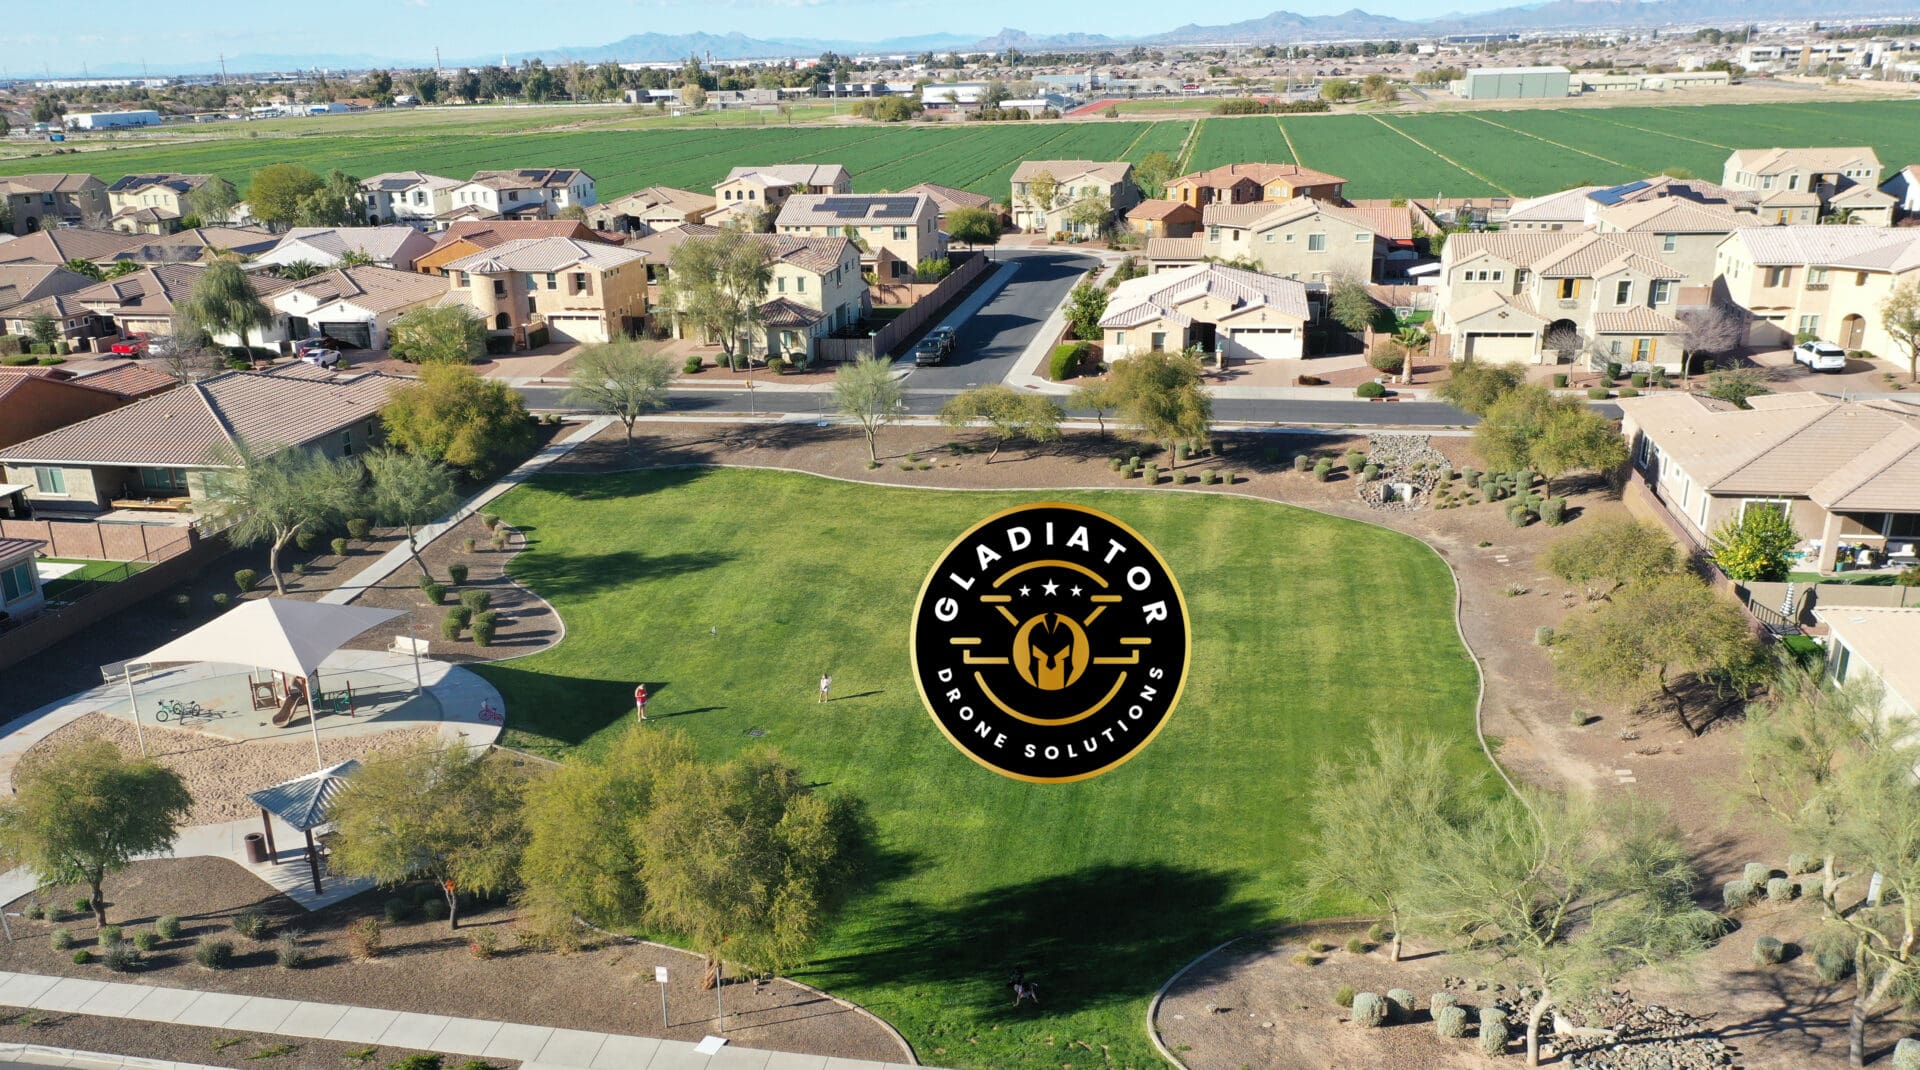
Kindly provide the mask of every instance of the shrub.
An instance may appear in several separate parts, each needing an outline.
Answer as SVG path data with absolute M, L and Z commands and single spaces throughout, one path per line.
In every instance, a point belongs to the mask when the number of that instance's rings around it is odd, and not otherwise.
M 1212 469 L 1201 470 L 1199 478 L 1202 485 L 1210 486 L 1217 482 L 1218 477 Z
M 191 600 L 188 594 L 174 594 L 171 600 L 177 617 L 185 617 L 191 614 Z
M 134 947 L 142 952 L 151 952 L 160 944 L 160 938 L 153 930 L 142 930 L 134 934 L 131 941 Z
M 413 901 L 403 898 L 396 897 L 387 899 L 383 906 L 383 914 L 388 924 L 401 924 L 411 920 L 415 911 L 415 905 Z
M 163 940 L 173 940 L 179 938 L 181 934 L 181 926 L 179 918 L 175 916 L 163 916 L 155 922 L 154 930 Z
M 52 948 L 57 951 L 67 950 L 73 946 L 74 938 L 70 930 L 63 928 L 57 928 L 49 935 Z
M 1412 991 L 1401 988 L 1394 988 L 1385 993 L 1390 1015 L 1396 1021 L 1410 1021 L 1416 1009 L 1416 1000 Z
M 483 512 L 478 514 L 482 524 L 487 530 L 492 531 L 499 525 L 499 518 L 497 514 Z
M 1753 885 L 1745 880 L 1735 880 L 1726 882 L 1723 886 L 1723 904 L 1725 908 L 1730 910 L 1745 906 L 1752 902 L 1755 893 Z
M 348 551 L 348 539 L 343 537 L 336 537 L 331 540 L 330 546 L 334 555 L 343 557 L 347 555 Z
M 1816 975 L 1821 980 L 1829 984 L 1836 984 L 1844 980 L 1852 974 L 1855 964 L 1851 955 L 1841 948 L 1822 948 L 1814 954 L 1814 966 Z
M 477 959 L 488 960 L 496 956 L 498 952 L 498 939 L 495 933 L 490 929 L 481 929 L 470 938 L 469 947 L 470 954 Z
M 1436 1006 L 1432 1012 L 1437 1034 L 1444 1038 L 1457 1039 L 1465 1037 L 1467 1022 L 1466 1010 L 1457 1005 Z
M 1565 497 L 1557 497 L 1544 500 L 1539 507 L 1540 519 L 1549 526 L 1559 526 L 1564 523 L 1568 502 Z
M 1333 465 L 1330 460 L 1322 459 L 1314 466 L 1314 474 L 1317 481 L 1324 483 L 1331 480 Z
M 1325 954 L 1330 952 L 1334 949 L 1332 944 L 1324 941 L 1315 941 L 1309 944 L 1309 949 L 1317 954 Z
M 1648 385 L 1649 379 L 1648 375 L 1644 373 L 1634 373 L 1629 377 L 1630 385 L 1635 388 L 1644 388 Z
M 204 968 L 216 970 L 229 968 L 233 955 L 233 948 L 230 942 L 203 936 L 196 945 L 194 952 L 194 961 Z
M 1376 1028 L 1383 1024 L 1387 1017 L 1387 1003 L 1380 995 L 1370 992 L 1360 992 L 1354 996 L 1351 1011 L 1351 1017 L 1354 1024 L 1362 1028 Z
M 1480 1010 L 1479 1044 L 1484 1054 L 1495 1057 L 1504 1054 L 1510 1034 L 1505 1012 L 1490 1007 Z
M 1742 876 L 1745 881 L 1756 888 L 1763 887 L 1772 874 L 1772 868 L 1762 863 L 1751 862 L 1744 865 Z
M 1437 1013 L 1442 1007 L 1458 1006 L 1458 999 L 1452 993 L 1443 991 L 1431 994 L 1428 1001 L 1431 1012 Z
M 43 905 L 37 901 L 33 901 L 28 904 L 23 913 L 26 918 L 33 920 L 40 920 L 46 917 L 46 911 Z
M 1159 471 L 1157 463 L 1147 463 L 1143 469 L 1143 478 L 1144 482 L 1150 485 L 1154 485 L 1158 483 L 1159 475 Z
M 462 541 L 462 552 L 471 553 L 475 552 L 476 546 L 476 540 L 471 537 L 465 537 Z
M 1543 625 L 1536 627 L 1534 640 L 1537 646 L 1551 646 L 1556 630 L 1551 626 Z
M 1903 1038 L 1896 1042 L 1892 1057 L 1892 1070 L 1920 1070 L 1920 1040 L 1909 1038 Z
M 300 531 L 295 538 L 295 544 L 300 551 L 311 552 L 317 544 L 319 535 L 308 531 Z
M 250 568 L 243 568 L 235 572 L 233 577 L 235 585 L 239 592 L 243 594 L 252 591 L 258 580 L 258 571 Z
M 1378 480 L 1381 474 L 1379 466 L 1377 464 L 1369 462 L 1363 468 L 1361 472 L 1361 477 L 1363 481 L 1369 482 Z
M 447 902 L 441 894 L 431 889 L 427 889 L 427 897 L 421 900 L 420 907 L 423 916 L 427 921 L 436 922 L 445 920 L 449 910 Z
M 1063 381 L 1074 377 L 1083 362 L 1088 350 L 1084 344 L 1064 344 L 1055 347 L 1050 355 L 1049 366 L 1049 377 L 1055 381 Z
M 1795 886 L 1793 881 L 1785 877 L 1777 877 L 1769 879 L 1766 883 L 1766 896 L 1770 901 L 1779 902 L 1785 902 L 1794 898 Z
M 1587 397 L 1592 400 L 1605 400 L 1611 396 L 1611 392 L 1606 386 L 1594 386 L 1587 389 Z
M 1343 984 L 1335 991 L 1334 1002 L 1342 1008 L 1351 1008 L 1356 998 L 1356 993 L 1352 986 Z
M 1811 856 L 1802 852 L 1795 852 L 1788 855 L 1787 872 L 1790 876 L 1796 876 L 1812 872 L 1819 867 Z
M 1366 462 L 1366 455 L 1358 450 L 1348 450 L 1343 459 L 1345 466 L 1351 471 L 1359 471 Z
M 1294 456 L 1292 463 L 1293 470 L 1297 472 L 1305 472 L 1310 470 L 1313 466 L 1314 462 L 1310 454 L 1301 453 Z
M 469 567 L 463 563 L 452 563 L 447 566 L 447 572 L 452 582 L 456 585 L 465 585 L 469 572 Z
M 452 606 L 447 611 L 447 619 L 452 620 L 457 619 L 460 623 L 461 627 L 465 627 L 472 620 L 472 612 L 463 606 Z
M 491 595 L 489 591 L 478 589 L 469 589 L 461 592 L 460 599 L 461 604 L 476 613 L 483 612 L 489 608 L 491 600 Z
M 141 952 L 131 944 L 124 942 L 116 942 L 102 946 L 101 954 L 102 964 L 114 972 L 128 972 L 137 967 L 141 959 Z
M 1592 720 L 1592 716 L 1589 711 L 1582 709 L 1576 709 L 1569 715 L 1569 722 L 1571 726 L 1577 728 L 1586 726 Z
M 298 933 L 291 931 L 280 934 L 275 950 L 276 963 L 284 969 L 299 969 L 306 965 L 308 958 L 308 952 L 298 944 Z
M 389 1065 L 389 1070 L 442 1070 L 443 1064 L 443 1057 L 437 1054 L 416 1053 L 407 1056 Z
M 1783 961 L 1785 954 L 1785 945 L 1775 937 L 1763 935 L 1757 938 L 1753 947 L 1752 956 L 1754 963 L 1762 965 L 1775 965 Z
M 1556 388 L 1566 388 L 1569 384 L 1569 376 L 1565 373 L 1555 373 L 1552 377 L 1553 386 Z
M 689 355 L 686 359 L 683 365 L 683 374 L 697 374 L 702 370 L 703 364 L 702 358 L 697 355 Z
M 260 911 L 249 909 L 235 914 L 231 920 L 231 925 L 234 931 L 250 939 L 259 940 L 266 938 L 269 933 L 271 925 L 270 919 Z
M 497 621 L 496 614 L 492 611 L 486 611 L 476 615 L 473 620 L 472 627 L 474 641 L 478 646 L 485 647 L 490 646 L 497 632 Z
M 1383 922 L 1375 921 L 1368 929 L 1366 933 L 1367 940 L 1378 942 L 1382 941 L 1386 938 L 1388 930 Z
M 444 638 L 449 641 L 457 641 L 461 636 L 466 626 L 466 622 L 462 617 L 456 616 L 454 611 L 450 610 L 447 616 L 442 620 L 440 629 Z
M 1175 469 L 1170 474 L 1170 480 L 1173 485 L 1182 485 L 1187 482 L 1188 474 L 1185 469 Z
M 123 930 L 120 926 L 110 925 L 99 930 L 98 941 L 100 945 L 105 946 L 122 943 L 125 939 Z
M 1315 965 L 1320 961 L 1312 952 L 1303 950 L 1295 954 L 1291 957 L 1291 961 L 1296 965 L 1306 967 L 1310 967 Z
M 430 604 L 438 605 L 443 603 L 446 592 L 445 586 L 438 583 L 429 582 L 422 586 L 422 591 L 428 599 Z
M 1355 390 L 1355 396 L 1364 399 L 1378 399 L 1386 396 L 1387 390 L 1382 384 L 1372 381 L 1360 383 Z
M 1514 527 L 1524 527 L 1532 523 L 1535 518 L 1533 511 L 1521 502 L 1515 502 L 1508 508 L 1507 513 L 1509 521 Z
M 1605 370 L 1606 376 L 1609 381 L 1616 380 L 1622 375 L 1622 364 L 1616 361 L 1610 361 L 1605 364 Z
M 346 529 L 349 537 L 356 540 L 364 540 L 369 537 L 371 529 L 371 522 L 368 518 L 356 517 L 346 521 Z
M 92 961 L 92 954 L 88 949 L 83 948 L 72 951 L 71 960 L 75 965 L 85 965 Z
M 1620 398 L 1632 398 L 1640 396 L 1640 390 L 1630 387 L 1618 389 L 1616 396 Z
M 377 918 L 360 918 L 347 929 L 347 941 L 349 954 L 355 961 L 366 961 L 377 957 L 383 952 L 381 923 Z
M 295 575 L 305 575 L 307 571 L 307 564 L 303 562 L 293 564 L 292 570 Z
M 1363 954 L 1371 950 L 1371 946 L 1364 938 L 1354 937 L 1345 942 L 1345 948 L 1349 953 L 1358 954 Z

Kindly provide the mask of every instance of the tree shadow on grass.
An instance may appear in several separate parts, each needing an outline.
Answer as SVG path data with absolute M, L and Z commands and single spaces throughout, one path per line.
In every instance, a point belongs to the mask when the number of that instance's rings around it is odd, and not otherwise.
M 1015 1011 L 1008 976 L 1018 966 L 1038 987 L 1042 1001 L 1039 1013 L 1073 1013 L 1146 997 L 1189 960 L 1220 941 L 1272 921 L 1267 909 L 1241 893 L 1242 877 L 1227 872 L 1145 863 L 1106 865 L 985 890 L 949 906 L 903 901 L 863 908 L 866 951 L 818 960 L 803 979 L 831 991 L 878 986 L 935 988 L 938 1002 L 971 1009 L 985 1020 L 1031 1018 L 1036 1012 L 1031 1005 Z
M 651 554 L 637 550 L 571 552 L 549 548 L 536 541 L 537 552 L 521 559 L 514 570 L 514 579 L 544 597 L 550 599 L 586 595 L 620 587 L 658 580 L 703 570 L 732 560 L 732 555 L 719 550 L 707 550 L 696 553 L 669 553 Z
M 634 719 L 633 689 L 638 681 L 589 679 L 528 670 L 511 663 L 479 663 L 468 667 L 480 674 L 500 692 L 505 702 L 508 727 L 545 738 L 550 744 L 526 746 L 529 751 L 558 759 L 560 750 L 579 745 L 617 721 Z M 677 712 L 658 700 L 669 683 L 649 680 L 650 717 Z

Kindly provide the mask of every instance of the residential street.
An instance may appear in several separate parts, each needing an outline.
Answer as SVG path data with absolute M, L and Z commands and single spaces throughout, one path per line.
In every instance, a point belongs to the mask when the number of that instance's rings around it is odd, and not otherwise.
M 1094 256 L 1046 249 L 1001 249 L 992 254 L 997 261 L 1019 263 L 1019 272 L 982 309 L 960 326 L 955 352 L 943 366 L 915 369 L 906 381 L 910 390 L 959 390 L 1003 381 L 1039 329 L 1087 271 L 1100 263 Z

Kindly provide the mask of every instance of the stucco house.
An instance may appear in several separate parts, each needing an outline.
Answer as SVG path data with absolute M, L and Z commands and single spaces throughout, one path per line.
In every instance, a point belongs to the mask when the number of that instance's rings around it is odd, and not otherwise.
M 1813 224 L 1832 212 L 1847 211 L 1854 222 L 1880 226 L 1891 225 L 1895 198 L 1879 190 L 1883 166 L 1874 149 L 1867 147 L 1819 147 L 1807 148 L 1737 149 L 1724 164 L 1722 186 L 1755 192 L 1762 223 Z
M 186 199 L 190 193 L 215 177 L 207 174 L 151 173 L 125 176 L 107 187 L 112 229 L 128 233 L 167 234 L 179 229 L 182 217 L 192 213 Z
M 519 348 L 530 344 L 530 332 L 545 325 L 553 341 L 602 342 L 641 331 L 647 314 L 645 256 L 622 246 L 559 237 L 512 239 L 444 265 L 452 286 L 444 299 L 470 305 L 495 333 L 510 334 Z
M 1360 209 L 1309 198 L 1300 198 L 1277 202 L 1215 203 L 1202 210 L 1202 229 L 1190 238 L 1149 239 L 1145 250 L 1152 271 L 1173 270 L 1211 259 L 1256 267 L 1263 272 L 1306 281 L 1324 282 L 1341 276 L 1376 282 L 1384 276 L 1388 255 L 1398 249 L 1413 250 L 1412 218 L 1406 206 Z
M 249 267 L 261 269 L 303 262 L 325 268 L 337 266 L 343 257 L 354 254 L 366 257 L 376 266 L 412 272 L 415 260 L 437 248 L 434 239 L 415 227 L 401 225 L 360 227 L 294 227 L 287 231 L 272 249 L 257 256 Z
M 1266 202 L 1278 202 L 1305 197 L 1334 202 L 1342 201 L 1346 179 L 1292 163 L 1255 162 L 1230 164 L 1179 176 L 1166 182 L 1164 197 L 1201 209 L 1214 204 L 1233 205 Z
M 815 341 L 858 323 L 871 311 L 871 294 L 862 275 L 860 249 L 844 237 L 802 237 L 785 234 L 753 234 L 748 237 L 765 249 L 772 275 L 760 308 L 764 336 L 754 341 L 755 357 L 779 356 L 805 366 L 816 357 Z M 689 239 L 714 236 L 719 229 L 698 224 L 640 239 L 640 246 L 648 257 L 649 269 L 655 284 L 665 281 L 673 248 Z M 676 337 L 688 337 L 689 324 L 675 316 L 672 328 Z
M 1896 172 L 1881 185 L 1880 189 L 1894 199 L 1897 217 L 1904 218 L 1920 213 L 1920 163 L 1907 166 Z
M 1133 176 L 1133 165 L 1127 161 L 1059 160 L 1029 160 L 1018 165 L 1011 179 L 1011 223 L 1016 230 L 1053 235 L 1063 233 L 1093 238 L 1122 219 L 1142 198 Z M 1071 221 L 1077 205 L 1092 200 L 1104 201 L 1103 219 L 1093 223 Z M 1034 187 L 1043 185 L 1050 179 L 1054 191 L 1044 204 Z
M 1201 226 L 1202 211 L 1190 204 L 1166 199 L 1147 199 L 1141 201 L 1125 214 L 1129 228 L 1142 237 L 1149 239 L 1182 239 L 1192 237 Z
M 910 279 L 921 260 L 943 258 L 947 255 L 946 237 L 941 230 L 939 209 L 931 197 L 925 195 L 847 194 L 796 194 L 783 203 L 776 221 L 776 233 L 805 238 L 845 237 L 860 248 L 862 267 L 883 282 Z
M 1716 275 L 1718 248 L 1733 231 L 1756 224 L 1756 219 L 1725 206 L 1699 204 L 1682 198 L 1661 198 L 1627 202 L 1598 208 L 1594 214 L 1594 229 L 1601 234 L 1651 234 L 1659 237 L 1658 258 L 1681 272 L 1687 285 L 1705 285 Z
M 128 396 L 74 379 L 20 373 L 8 368 L 0 373 L 0 447 L 10 445 L 125 405 L 131 400 Z
M 663 186 L 651 186 L 609 201 L 598 203 L 587 211 L 586 223 L 594 230 L 614 234 L 644 235 L 692 223 L 701 223 L 715 210 L 717 203 L 713 195 Z
M 464 184 L 461 180 L 414 171 L 383 173 L 361 181 L 360 185 L 368 226 L 401 224 L 422 229 L 432 229 L 439 225 L 440 218 L 454 208 L 453 191 Z
M 91 174 L 52 173 L 21 175 L 0 178 L 0 200 L 7 205 L 11 234 L 24 235 L 63 225 L 79 225 L 106 218 L 110 212 L 106 185 Z
M 91 284 L 73 295 L 73 300 L 97 318 L 99 331 L 105 337 L 171 336 L 175 311 L 190 297 L 195 285 L 207 268 L 202 264 L 161 264 L 117 278 Z M 276 315 L 272 322 L 250 331 L 248 342 L 256 347 L 287 338 L 284 318 Z M 248 273 L 249 286 L 265 301 L 290 283 L 285 280 L 263 273 Z M 218 344 L 239 345 L 239 337 L 229 334 L 214 338 Z
M 784 164 L 735 167 L 715 187 L 716 209 L 703 221 L 717 225 L 741 211 L 761 212 L 770 209 L 776 213 L 789 197 L 798 194 L 851 194 L 851 177 L 844 166 L 837 164 Z
M 15 538 L 0 538 L 0 628 L 35 617 L 44 609 L 45 601 L 37 572 L 36 560 L 46 543 L 38 540 Z
M 435 249 L 416 257 L 413 270 L 425 274 L 445 275 L 447 264 L 511 240 L 559 237 L 580 241 L 599 242 L 600 238 L 586 223 L 576 220 L 472 220 L 452 223 L 438 234 Z
M 1123 282 L 1110 293 L 1105 314 L 1100 322 L 1105 358 L 1110 361 L 1150 351 L 1222 353 L 1229 359 L 1299 359 L 1305 356 L 1305 332 L 1314 315 L 1305 283 L 1218 264 L 1201 264 L 1173 271 L 1151 274 Z
M 453 207 L 449 214 L 457 215 L 464 210 L 474 210 L 477 214 L 501 218 L 555 218 L 568 207 L 589 208 L 596 203 L 595 180 L 581 169 L 529 169 L 479 171 L 467 182 L 454 187 L 450 194 Z
M 359 266 L 335 269 L 292 283 L 267 298 L 271 307 L 288 318 L 288 333 L 292 339 L 323 338 L 335 346 L 352 349 L 386 349 L 392 323 L 409 311 L 434 305 L 447 295 L 449 284 L 446 278 L 374 266 Z
M 1892 290 L 1909 279 L 1920 278 L 1920 228 L 1796 225 L 1741 229 L 1725 239 L 1717 249 L 1717 286 L 1724 299 L 1750 313 L 1749 343 L 1764 346 L 1791 345 L 1801 334 L 1812 335 L 1849 350 L 1870 352 L 1884 358 L 1898 358 L 1903 351 L 1886 330 L 1878 308 Z
M 993 205 L 992 198 L 986 195 L 935 183 L 923 182 L 898 191 L 899 195 L 916 195 L 923 194 L 932 198 L 938 207 L 941 217 L 940 227 L 944 230 L 949 230 L 948 215 L 961 208 L 991 210 Z
M 76 259 L 97 263 L 111 263 L 115 255 L 144 243 L 145 239 L 123 233 L 73 228 L 45 230 L 0 243 L 0 265 L 31 263 L 60 266 Z
M 1828 631 L 1823 641 L 1826 648 L 1825 675 L 1837 685 L 1868 678 L 1879 685 L 1881 692 L 1880 712 L 1887 727 L 1896 729 L 1896 735 L 1911 732 L 1920 713 L 1920 661 L 1913 654 L 1920 646 L 1920 607 L 1892 607 L 1837 605 L 1814 607 L 1814 619 Z
M 0 333 L 24 336 L 28 334 L 34 317 L 45 314 L 54 320 L 61 339 L 78 346 L 98 334 L 87 309 L 72 298 L 93 283 L 93 279 L 62 267 L 40 264 L 0 264 Z

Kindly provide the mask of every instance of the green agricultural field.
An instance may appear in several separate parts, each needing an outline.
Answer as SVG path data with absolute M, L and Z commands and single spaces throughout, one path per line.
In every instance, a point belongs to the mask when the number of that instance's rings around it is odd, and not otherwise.
M 885 859 L 869 892 L 845 915 L 798 978 L 860 1002 L 900 1028 L 927 1063 L 987 1069 L 1159 1065 L 1141 1028 L 1146 1001 L 1172 970 L 1223 939 L 1291 916 L 1306 804 L 1322 761 L 1338 758 L 1380 720 L 1460 741 L 1465 762 L 1481 762 L 1472 743 L 1476 674 L 1453 625 L 1454 587 L 1444 562 L 1428 548 L 1396 533 L 1280 504 L 1167 492 L 1058 494 L 1117 515 L 1156 544 L 1184 588 L 1194 628 L 1194 657 L 1184 699 L 1154 743 L 1126 765 L 1088 782 L 1038 786 L 997 777 L 958 752 L 931 723 L 909 675 L 905 630 L 924 572 L 953 538 L 984 515 L 1037 496 L 876 488 L 787 473 L 716 469 L 539 479 L 499 500 L 495 509 L 532 540 L 510 571 L 557 606 L 567 630 L 557 649 L 509 662 L 475 665 L 506 697 L 509 745 L 548 755 L 587 757 L 633 723 L 632 686 L 648 683 L 653 730 L 682 730 L 713 760 L 756 746 L 775 746 L 814 782 L 865 801 Z M 1019 963 L 1041 984 L 1044 1006 L 1012 1011 L 1005 977 Z M 822 671 L 833 674 L 835 702 L 816 704 L 813 688 Z M 1071 1052 L 1080 1040 L 1108 1053 L 1089 1064 Z
M 0 175 L 85 168 L 109 181 L 137 171 L 214 172 L 244 185 L 255 168 L 283 160 L 364 175 L 409 168 L 460 177 L 485 168 L 578 166 L 594 174 L 606 199 L 653 183 L 707 189 L 733 166 L 779 162 L 838 162 L 848 166 L 860 191 L 889 191 L 927 180 L 1004 197 L 1013 170 L 1023 159 L 1141 159 L 1149 151 L 1185 152 L 1191 169 L 1236 162 L 1291 160 L 1346 177 L 1355 197 L 1535 195 L 1577 184 L 1624 181 L 1677 166 L 1713 179 L 1731 147 L 1870 144 L 1891 169 L 1920 159 L 1920 101 L 1829 103 L 1816 97 L 1804 103 L 1432 113 L 1259 116 L 1135 121 L 790 125 L 767 113 L 740 112 L 673 120 L 632 109 L 425 110 L 412 119 L 397 113 L 220 126 L 140 140 L 113 140 L 76 154 L 0 159 Z M 818 107 L 798 111 L 797 118 L 820 115 Z

